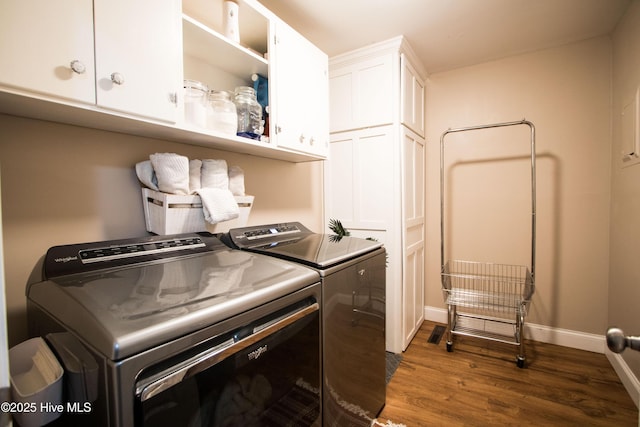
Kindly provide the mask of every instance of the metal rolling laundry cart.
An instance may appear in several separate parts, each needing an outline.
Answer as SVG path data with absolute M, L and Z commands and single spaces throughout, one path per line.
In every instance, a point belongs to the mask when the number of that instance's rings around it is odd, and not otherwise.
M 467 127 L 447 130 L 441 135 L 440 154 L 441 268 L 441 280 L 443 293 L 448 310 L 447 341 L 447 351 L 453 351 L 453 335 L 466 335 L 517 345 L 519 350 L 516 359 L 517 366 L 521 368 L 525 366 L 525 355 L 523 337 L 524 325 L 528 307 L 535 289 L 536 196 L 535 159 L 535 129 L 532 123 L 524 119 L 519 121 Z M 445 261 L 445 178 L 444 169 L 445 147 L 445 137 L 451 133 L 464 132 L 520 125 L 528 126 L 530 130 L 531 170 L 531 265 L 527 266 L 455 260 Z M 494 328 L 486 327 L 487 324 L 497 324 Z

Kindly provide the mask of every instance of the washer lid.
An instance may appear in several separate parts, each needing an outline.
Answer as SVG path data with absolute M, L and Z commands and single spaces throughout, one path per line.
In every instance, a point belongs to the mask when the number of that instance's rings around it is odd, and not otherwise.
M 382 246 L 381 242 L 352 237 L 340 237 L 333 235 L 310 233 L 284 240 L 269 242 L 264 242 L 260 245 L 248 247 L 249 250 L 270 255 L 289 260 L 299 262 L 317 268 L 324 269 L 372 251 Z
M 56 277 L 29 286 L 27 297 L 30 303 L 36 304 L 111 360 L 119 360 L 200 329 L 298 290 L 319 280 L 319 274 L 308 268 L 273 258 L 227 248 L 222 246 L 214 251 L 158 261 Z

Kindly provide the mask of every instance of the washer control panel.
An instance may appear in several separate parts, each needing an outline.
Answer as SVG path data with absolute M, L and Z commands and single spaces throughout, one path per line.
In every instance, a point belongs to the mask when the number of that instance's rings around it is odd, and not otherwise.
M 41 261 L 43 265 L 41 280 L 59 276 L 117 267 L 138 263 L 158 261 L 159 260 L 228 248 L 214 235 L 207 233 L 190 233 L 177 235 L 161 236 L 150 236 L 131 239 L 126 239 L 55 246 L 49 249 Z

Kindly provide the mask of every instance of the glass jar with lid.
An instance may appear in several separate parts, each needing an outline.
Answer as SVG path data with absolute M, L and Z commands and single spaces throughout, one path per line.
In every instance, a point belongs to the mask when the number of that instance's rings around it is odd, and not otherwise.
M 253 139 L 260 140 L 262 134 L 264 130 L 264 126 L 262 120 L 262 106 L 257 102 L 255 90 L 252 87 L 246 86 L 235 87 L 234 96 L 234 102 L 237 112 L 237 120 L 238 126 L 237 131 L 237 135 Z
M 238 118 L 235 104 L 232 100 L 232 95 L 229 91 L 215 90 L 210 90 L 208 95 L 207 118 L 207 127 L 212 130 L 218 131 L 225 134 L 233 135 L 237 135 Z
M 206 127 L 207 123 L 207 116 L 206 105 L 208 89 L 205 84 L 194 80 L 184 80 L 184 110 L 185 122 L 189 124 L 201 127 Z

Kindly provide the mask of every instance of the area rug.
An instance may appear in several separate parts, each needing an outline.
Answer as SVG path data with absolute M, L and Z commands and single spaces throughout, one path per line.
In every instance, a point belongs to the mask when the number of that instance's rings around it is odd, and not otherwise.
M 394 423 L 388 420 L 384 422 L 375 418 L 371 418 L 368 411 L 366 411 L 357 405 L 346 401 L 340 397 L 330 384 L 326 383 L 325 384 L 328 395 L 324 400 L 324 406 L 323 411 L 327 417 L 325 420 L 332 420 L 328 423 L 322 423 L 334 427 L 342 427 L 346 426 L 351 427 L 407 427 L 406 425 Z
M 390 352 L 386 352 L 386 384 L 388 384 L 398 367 L 402 359 L 402 354 L 398 354 Z
M 408 427 L 404 424 L 396 424 L 389 420 L 385 423 L 384 424 L 376 419 L 374 419 L 373 421 L 372 419 L 371 427 Z

